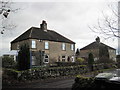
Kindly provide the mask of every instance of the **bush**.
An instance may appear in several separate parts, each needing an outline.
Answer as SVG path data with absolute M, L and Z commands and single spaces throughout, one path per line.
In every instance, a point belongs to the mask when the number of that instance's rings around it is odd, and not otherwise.
M 94 78 L 81 76 L 82 75 L 78 75 L 75 79 L 75 82 L 72 87 L 72 90 L 79 90 L 81 88 L 94 88 L 95 84 L 94 86 Z
M 2 61 L 2 67 L 5 68 L 14 68 L 16 65 L 16 63 L 12 57 L 7 56 L 3 56 Z
M 83 63 L 86 61 L 82 58 L 77 58 L 76 62 L 77 60 L 77 62 L 82 64 Z
M 18 53 L 18 62 L 17 67 L 18 65 L 18 70 L 22 70 L 20 71 L 30 69 L 30 54 L 29 45 L 27 44 L 23 44 L 20 48 L 19 52 Z
M 120 55 L 118 55 L 116 56 L 117 64 L 118 68 L 120 68 Z
M 107 57 L 102 57 L 97 61 L 95 62 L 100 63 L 113 63 L 115 62 Z
M 70 66 L 75 66 L 80 64 L 77 62 L 56 62 L 56 63 L 58 67 L 61 66 L 65 66 L 63 67 Z
M 94 58 L 92 53 L 89 53 L 88 58 L 88 64 L 90 71 L 93 71 L 93 68 Z

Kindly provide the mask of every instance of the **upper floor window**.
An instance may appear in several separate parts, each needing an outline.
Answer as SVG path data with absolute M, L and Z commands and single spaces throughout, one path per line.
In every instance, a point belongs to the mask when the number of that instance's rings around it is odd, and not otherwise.
M 34 40 L 32 40 L 32 48 L 36 48 L 36 41 Z
M 74 44 L 71 44 L 71 49 L 73 52 L 74 48 Z
M 62 43 L 62 50 L 66 50 L 66 44 L 64 43 Z
M 49 43 L 47 42 L 45 42 L 45 49 L 49 49 Z

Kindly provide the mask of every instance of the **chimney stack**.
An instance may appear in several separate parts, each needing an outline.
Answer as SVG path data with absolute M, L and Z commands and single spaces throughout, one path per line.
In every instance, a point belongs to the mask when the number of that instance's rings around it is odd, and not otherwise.
M 96 42 L 100 43 L 100 38 L 98 36 L 96 39 Z
M 47 30 L 47 25 L 46 20 L 45 22 L 43 19 L 42 24 L 40 24 L 40 28 L 43 30 Z

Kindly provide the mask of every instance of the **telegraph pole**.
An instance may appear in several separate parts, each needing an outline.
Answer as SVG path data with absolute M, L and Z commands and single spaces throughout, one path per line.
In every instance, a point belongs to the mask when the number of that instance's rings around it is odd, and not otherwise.
M 120 0 L 118 3 L 118 37 L 119 35 L 118 40 L 118 55 L 120 55 Z

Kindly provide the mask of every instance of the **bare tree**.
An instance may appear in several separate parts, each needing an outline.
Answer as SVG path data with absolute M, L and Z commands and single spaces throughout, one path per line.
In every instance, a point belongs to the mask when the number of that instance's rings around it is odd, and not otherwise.
M 3 34 L 4 34 L 5 29 L 6 30 L 10 30 L 16 27 L 16 25 L 12 23 L 8 23 L 8 22 L 10 18 L 9 19 L 9 14 L 12 13 L 17 12 L 17 11 L 21 9 L 19 8 L 14 8 L 11 6 L 15 3 L 13 2 L 12 2 L 9 0 L 3 0 L 5 1 L 0 1 L 0 24 L 1 22 L 0 29 L 0 33 Z
M 120 38 L 120 33 L 119 28 L 120 30 L 120 24 L 118 27 L 118 22 L 120 22 L 120 12 L 118 14 L 118 11 L 120 11 L 119 9 L 118 6 L 110 5 L 108 5 L 109 9 L 109 13 L 107 15 L 103 10 L 102 13 L 102 17 L 103 15 L 102 19 L 98 19 L 97 23 L 98 24 L 91 27 L 90 25 L 89 27 L 93 32 L 104 35 L 105 37 L 103 38 L 108 39 L 113 37 Z

